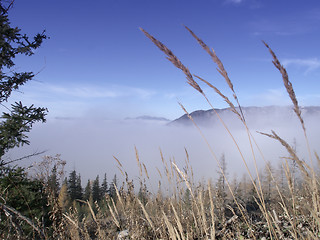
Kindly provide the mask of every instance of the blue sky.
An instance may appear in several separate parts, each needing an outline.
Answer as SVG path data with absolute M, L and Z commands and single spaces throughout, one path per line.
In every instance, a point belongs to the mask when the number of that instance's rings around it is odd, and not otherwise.
M 185 78 L 143 34 L 139 29 L 140 26 L 168 46 L 193 73 L 201 76 L 215 85 L 226 95 L 230 96 L 230 92 L 222 77 L 217 73 L 215 65 L 182 25 L 190 28 L 211 47 L 213 47 L 225 66 L 243 106 L 286 105 L 290 103 L 282 84 L 281 76 L 271 62 L 271 56 L 260 40 L 266 41 L 276 53 L 280 60 L 286 67 L 301 105 L 320 105 L 320 88 L 320 2 L 316 0 L 301 1 L 297 0 L 183 0 L 110 0 L 82 1 L 16 0 L 14 7 L 9 13 L 10 21 L 24 32 L 31 35 L 46 29 L 49 38 L 33 57 L 17 57 L 15 69 L 40 72 L 36 77 L 36 81 L 31 82 L 21 89 L 23 93 L 14 93 L 12 100 L 22 100 L 26 103 L 35 103 L 49 108 L 49 118 L 64 117 L 74 117 L 79 118 L 90 116 L 112 119 L 120 119 L 142 115 L 159 116 L 174 119 L 184 114 L 176 101 L 181 101 L 189 111 L 210 108 L 201 96 L 188 85 Z M 216 108 L 228 107 L 211 90 L 202 86 Z

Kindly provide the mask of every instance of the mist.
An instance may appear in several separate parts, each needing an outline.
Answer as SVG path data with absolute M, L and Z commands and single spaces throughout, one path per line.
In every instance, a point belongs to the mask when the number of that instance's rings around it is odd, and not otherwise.
M 52 155 L 61 154 L 61 159 L 66 160 L 66 176 L 74 169 L 81 174 L 84 184 L 89 179 L 93 179 L 98 175 L 106 173 L 109 182 L 116 173 L 118 178 L 123 179 L 113 156 L 119 160 L 131 179 L 138 179 L 139 173 L 135 153 L 135 148 L 138 150 L 140 161 L 144 163 L 148 170 L 152 184 L 156 184 L 160 177 L 156 168 L 163 172 L 164 168 L 161 160 L 160 148 L 166 161 L 175 161 L 181 170 L 185 165 L 186 157 L 185 148 L 188 152 L 190 161 L 196 180 L 216 178 L 218 169 L 215 159 L 200 132 L 192 124 L 167 124 L 169 122 L 137 119 L 119 120 L 109 120 L 99 117 L 89 118 L 62 118 L 50 119 L 44 124 L 36 124 L 29 134 L 30 145 L 17 148 L 8 152 L 7 157 L 13 159 L 39 151 L 46 151 L 43 155 Z M 281 110 L 268 117 L 264 115 L 248 114 L 247 120 L 249 128 L 266 160 L 271 162 L 277 168 L 283 161 L 282 157 L 288 157 L 286 150 L 276 141 L 260 134 L 255 131 L 270 133 L 273 130 L 291 145 L 296 144 L 298 155 L 308 161 L 307 149 L 302 129 L 295 115 L 284 115 Z M 236 176 L 241 177 L 246 171 L 240 154 L 227 131 L 217 119 L 209 119 L 206 123 L 199 125 L 212 150 L 219 160 L 224 153 L 226 159 L 228 176 L 232 178 Z M 247 133 L 244 127 L 234 114 L 229 111 L 221 114 L 240 148 L 242 153 L 248 164 L 251 171 L 254 171 L 254 161 Z M 320 114 L 313 114 L 304 118 L 312 151 L 319 149 L 320 142 L 318 138 L 320 131 L 318 125 Z M 34 162 L 41 161 L 41 155 L 17 163 L 28 167 Z M 263 167 L 265 163 L 256 147 L 254 147 L 258 167 Z

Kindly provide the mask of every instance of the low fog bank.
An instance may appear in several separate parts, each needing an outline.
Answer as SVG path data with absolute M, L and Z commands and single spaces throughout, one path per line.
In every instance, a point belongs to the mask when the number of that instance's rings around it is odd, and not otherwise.
M 109 183 L 115 174 L 122 180 L 121 174 L 117 167 L 118 165 L 113 156 L 117 157 L 131 178 L 137 180 L 139 176 L 139 170 L 137 166 L 134 149 L 137 148 L 141 161 L 146 165 L 155 190 L 159 176 L 156 167 L 163 173 L 164 167 L 161 161 L 160 148 L 166 161 L 174 160 L 182 170 L 185 165 L 186 156 L 185 147 L 189 154 L 190 162 L 197 180 L 211 178 L 215 179 L 217 175 L 217 164 L 205 142 L 195 127 L 182 125 L 168 125 L 163 121 L 142 120 L 136 119 L 117 121 L 98 119 L 49 119 L 46 124 L 36 124 L 29 135 L 30 145 L 10 151 L 7 156 L 13 159 L 38 151 L 47 150 L 46 155 L 61 154 L 61 158 L 67 161 L 66 171 L 68 176 L 70 170 L 74 169 L 81 174 L 84 185 L 88 178 L 93 179 L 99 174 L 101 179 L 106 172 Z M 276 167 L 283 161 L 280 157 L 288 157 L 287 153 L 280 144 L 274 140 L 255 132 L 259 131 L 270 133 L 271 129 L 275 131 L 291 145 L 295 142 L 298 153 L 302 158 L 307 159 L 306 145 L 301 127 L 295 115 L 284 119 L 276 114 L 269 117 L 273 120 L 258 117 L 248 120 L 250 129 L 265 157 L 269 161 Z M 246 171 L 239 153 L 230 136 L 219 122 L 213 121 L 211 126 L 207 125 L 201 128 L 216 156 L 220 159 L 223 153 L 226 157 L 228 175 L 232 178 L 236 174 L 239 178 Z M 228 118 L 226 121 L 244 156 L 248 163 L 251 170 L 253 170 L 253 159 L 246 131 L 237 118 Z M 320 149 L 319 132 L 319 114 L 308 116 L 305 120 L 312 151 Z M 27 166 L 36 161 L 41 161 L 41 156 L 31 158 L 18 163 Z M 264 163 L 259 153 L 255 147 L 258 165 L 262 167 Z

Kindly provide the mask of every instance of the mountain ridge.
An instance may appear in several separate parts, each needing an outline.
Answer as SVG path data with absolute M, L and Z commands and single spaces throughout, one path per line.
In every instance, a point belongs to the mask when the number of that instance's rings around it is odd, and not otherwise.
M 296 116 L 293 110 L 293 106 L 279 106 L 273 105 L 271 106 L 262 106 L 264 107 L 253 106 L 243 107 L 241 108 L 246 120 L 258 119 L 261 121 L 262 119 L 268 122 L 268 118 L 271 123 L 273 117 L 275 121 L 280 118 L 283 121 L 291 119 Z M 213 109 L 207 110 L 197 110 L 190 113 L 190 115 L 198 125 L 203 126 L 209 126 L 215 123 L 218 119 Z M 308 118 L 312 116 L 319 115 L 320 118 L 320 106 L 301 106 L 302 117 Z M 180 117 L 168 123 L 169 126 L 186 126 L 193 125 L 192 121 L 188 117 L 186 113 Z M 215 109 L 215 111 L 225 120 L 235 119 L 238 118 L 237 115 L 232 112 L 230 108 Z M 235 108 L 239 111 L 239 107 Z

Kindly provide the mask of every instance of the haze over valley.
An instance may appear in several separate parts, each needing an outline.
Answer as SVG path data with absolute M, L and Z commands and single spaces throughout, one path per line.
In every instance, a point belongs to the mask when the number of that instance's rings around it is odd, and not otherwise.
M 45 154 L 50 155 L 61 154 L 61 158 L 67 161 L 67 170 L 76 169 L 85 178 L 93 178 L 98 174 L 102 175 L 106 172 L 110 178 L 116 173 L 120 176 L 121 174 L 117 167 L 118 165 L 113 156 L 118 158 L 130 176 L 137 177 L 139 172 L 135 157 L 135 146 L 137 149 L 141 159 L 154 179 L 160 178 L 155 168 L 163 169 L 159 149 L 161 149 L 166 161 L 176 161 L 181 168 L 185 166 L 186 157 L 184 148 L 186 148 L 190 156 L 190 163 L 193 168 L 197 179 L 216 177 L 217 167 L 208 147 L 198 131 L 186 115 L 182 115 L 181 117 L 171 121 L 161 117 L 142 116 L 135 118 L 126 118 L 122 120 L 109 120 L 93 116 L 83 119 L 62 118 L 50 119 L 46 124 L 36 125 L 29 135 L 31 144 L 11 151 L 8 155 L 12 158 L 22 156 L 37 151 L 48 150 Z M 279 157 L 285 157 L 289 155 L 280 144 L 274 140 L 255 132 L 259 131 L 269 133 L 273 130 L 290 144 L 295 145 L 299 154 L 306 156 L 303 133 L 298 120 L 291 107 L 267 106 L 269 107 L 242 107 L 247 123 L 258 144 L 268 161 L 277 166 L 284 160 Z M 190 113 L 194 120 L 200 127 L 215 153 L 220 158 L 223 153 L 226 158 L 228 172 L 232 178 L 236 173 L 239 178 L 244 171 L 244 166 L 237 150 L 232 140 L 212 110 L 201 110 Z M 216 109 L 225 122 L 239 144 L 250 166 L 253 167 L 253 161 L 247 134 L 244 127 L 235 114 L 228 109 Z M 302 111 L 310 141 L 313 150 L 320 148 L 320 143 L 317 137 L 320 133 L 318 125 L 320 120 L 320 107 L 303 107 Z M 259 166 L 264 166 L 264 163 L 255 147 Z M 41 157 L 24 160 L 27 165 L 34 161 L 40 161 Z

